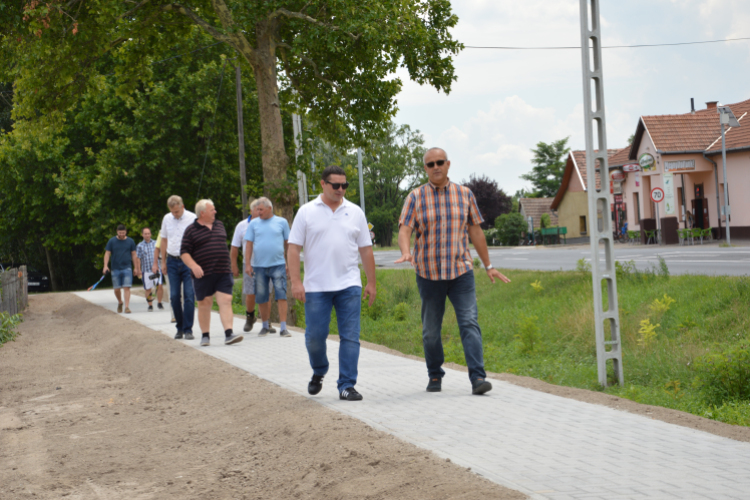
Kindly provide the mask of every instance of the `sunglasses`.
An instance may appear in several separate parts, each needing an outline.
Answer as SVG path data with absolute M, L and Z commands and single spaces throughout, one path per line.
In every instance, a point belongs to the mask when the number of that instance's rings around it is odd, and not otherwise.
M 438 161 L 434 161 L 426 163 L 425 166 L 428 168 L 433 168 L 437 163 L 437 166 L 442 166 L 445 164 L 447 160 L 436 160 Z
M 345 190 L 348 188 L 349 184 L 348 182 L 340 183 L 332 183 L 326 180 L 325 183 L 329 184 L 334 190 L 340 190 L 338 189 L 342 188 Z

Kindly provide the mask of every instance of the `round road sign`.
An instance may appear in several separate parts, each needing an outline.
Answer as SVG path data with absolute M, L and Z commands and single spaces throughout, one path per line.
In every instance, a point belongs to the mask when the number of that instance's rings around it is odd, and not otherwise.
M 651 199 L 656 203 L 663 201 L 665 196 L 664 193 L 663 189 L 659 188 L 660 187 L 656 187 L 652 189 L 651 194 Z

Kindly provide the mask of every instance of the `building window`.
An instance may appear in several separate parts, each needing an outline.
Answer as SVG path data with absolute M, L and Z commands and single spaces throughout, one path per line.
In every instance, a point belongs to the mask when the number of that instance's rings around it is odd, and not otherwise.
M 586 235 L 587 233 L 586 216 L 580 216 L 579 219 L 579 231 L 581 235 Z

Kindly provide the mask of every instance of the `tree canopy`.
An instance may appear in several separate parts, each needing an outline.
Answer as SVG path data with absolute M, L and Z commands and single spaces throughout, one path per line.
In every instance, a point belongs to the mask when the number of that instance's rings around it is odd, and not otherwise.
M 129 235 L 138 241 L 141 227 L 150 226 L 155 237 L 166 209 L 166 198 L 172 194 L 181 195 L 189 209 L 200 198 L 212 198 L 216 205 L 219 218 L 231 227 L 241 216 L 239 175 L 237 169 L 238 151 L 234 70 L 225 61 L 232 52 L 227 47 L 215 46 L 186 57 L 171 60 L 152 66 L 152 78 L 126 95 L 119 94 L 120 77 L 114 74 L 103 77 L 99 86 L 86 92 L 57 127 L 41 130 L 32 121 L 24 119 L 15 122 L 11 133 L 0 136 L 0 230 L 0 254 L 3 258 L 49 271 L 54 285 L 60 288 L 80 288 L 100 272 L 104 245 L 119 223 L 127 224 Z M 243 80 L 247 166 L 249 195 L 262 195 L 261 149 L 255 87 L 251 77 Z M 206 43 L 207 36 L 194 32 L 196 44 Z
M 484 220 L 481 226 L 484 230 L 494 227 L 496 218 L 503 214 L 511 212 L 512 208 L 512 201 L 498 185 L 497 182 L 484 175 L 478 177 L 472 174 L 468 181 L 462 181 L 463 185 L 471 189 L 477 201 L 477 204 Z
M 567 144 L 569 137 L 548 144 L 543 142 L 537 143 L 536 148 L 531 150 L 534 154 L 532 171 L 519 177 L 523 179 L 531 182 L 533 187 L 533 197 L 554 197 L 556 194 L 561 184 L 566 162 L 566 155 L 571 151 Z
M 412 80 L 448 92 L 455 77 L 452 58 L 461 48 L 448 31 L 458 23 L 448 0 L 381 0 L 374 2 L 315 0 L 210 0 L 115 2 L 108 0 L 76 0 L 44 2 L 28 0 L 21 10 L 0 9 L 0 59 L 4 60 L 0 81 L 14 81 L 17 92 L 16 118 L 61 120 L 85 92 L 102 85 L 102 74 L 118 74 L 118 95 L 126 95 L 136 89 L 139 82 L 153 78 L 152 61 L 171 55 L 175 47 L 183 47 L 193 28 L 198 27 L 217 41 L 232 47 L 252 69 L 255 75 L 262 142 L 262 161 L 266 194 L 274 194 L 287 218 L 291 218 L 294 195 L 293 183 L 287 177 L 288 157 L 284 146 L 281 110 L 284 99 L 316 121 L 328 141 L 341 146 L 365 145 L 396 113 L 396 97 L 403 83 L 394 73 L 404 67 Z M 280 91 L 289 91 L 282 100 Z

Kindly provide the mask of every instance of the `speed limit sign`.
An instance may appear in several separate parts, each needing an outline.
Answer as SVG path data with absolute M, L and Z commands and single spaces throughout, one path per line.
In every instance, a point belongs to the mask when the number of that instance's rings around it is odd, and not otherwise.
M 651 199 L 656 203 L 658 203 L 664 200 L 665 195 L 663 189 L 658 187 L 656 187 L 652 189 L 651 194 Z

